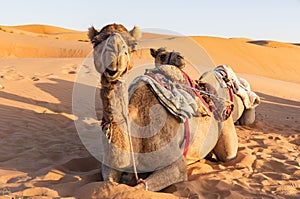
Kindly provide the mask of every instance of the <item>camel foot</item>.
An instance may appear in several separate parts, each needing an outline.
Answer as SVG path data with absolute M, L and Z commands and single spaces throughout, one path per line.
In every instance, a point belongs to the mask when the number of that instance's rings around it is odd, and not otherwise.
M 115 169 L 109 167 L 103 164 L 102 165 L 102 172 L 103 180 L 106 181 L 115 183 L 119 183 L 121 176 L 122 172 Z
M 188 180 L 187 179 L 187 170 L 185 160 L 183 156 L 176 161 L 170 165 L 160 170 L 158 170 L 152 173 L 149 177 L 145 179 L 143 183 L 140 183 L 136 185 L 136 187 L 142 189 L 152 191 L 159 191 L 175 183 Z

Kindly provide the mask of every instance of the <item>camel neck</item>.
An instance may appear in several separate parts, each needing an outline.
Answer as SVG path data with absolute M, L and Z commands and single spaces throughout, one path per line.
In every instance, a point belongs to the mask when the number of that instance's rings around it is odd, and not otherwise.
M 102 74 L 101 80 L 101 84 L 100 95 L 103 105 L 102 127 L 102 131 L 105 135 L 107 139 L 103 139 L 102 143 L 105 149 L 108 153 L 104 153 L 103 160 L 106 165 L 111 165 L 116 168 L 129 168 L 131 164 L 130 151 L 131 147 L 129 138 L 128 134 L 129 130 L 129 125 L 127 121 L 128 117 L 128 93 L 127 88 L 125 82 L 116 81 L 114 82 L 108 82 L 106 78 Z
M 102 100 L 103 106 L 103 116 L 102 121 L 112 123 L 119 124 L 125 121 L 125 120 L 128 115 L 128 93 L 126 83 L 120 81 L 108 82 L 104 75 L 101 78 L 101 84 L 102 86 L 100 91 L 100 95 Z

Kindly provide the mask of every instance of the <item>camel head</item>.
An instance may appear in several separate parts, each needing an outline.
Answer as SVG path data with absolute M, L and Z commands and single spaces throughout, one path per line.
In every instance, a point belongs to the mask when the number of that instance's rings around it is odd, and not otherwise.
M 138 27 L 134 27 L 133 30 L 129 31 L 121 24 L 111 24 L 104 27 L 98 32 L 94 27 L 90 27 L 88 32 L 88 36 L 94 48 L 94 61 L 95 67 L 100 74 L 103 74 L 106 79 L 110 82 L 115 81 L 132 68 L 133 63 L 132 54 L 136 50 L 137 42 L 140 36 L 139 29 Z
M 186 62 L 183 56 L 178 52 L 173 51 L 171 52 L 166 50 L 166 48 L 162 48 L 156 49 L 151 48 L 150 51 L 151 55 L 155 58 L 155 64 L 156 66 L 165 64 L 172 65 L 173 65 L 181 69 L 185 67 L 185 64 Z

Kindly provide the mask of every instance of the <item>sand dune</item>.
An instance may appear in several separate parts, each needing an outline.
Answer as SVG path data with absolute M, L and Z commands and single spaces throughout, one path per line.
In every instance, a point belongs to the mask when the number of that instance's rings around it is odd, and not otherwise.
M 31 35 L 35 36 L 51 38 L 58 39 L 72 40 L 79 41 L 87 41 L 87 36 L 86 31 L 79 31 L 53 26 L 45 25 L 34 24 L 30 25 L 10 26 L 0 26 L 3 31 L 16 33 L 24 35 Z
M 222 64 L 226 64 L 232 67 L 237 72 L 263 76 L 275 79 L 291 82 L 300 83 L 298 76 L 298 63 L 300 63 L 300 48 L 298 45 L 271 41 L 255 41 L 248 39 L 230 39 L 210 37 L 197 36 L 191 38 L 204 48 L 212 58 L 216 65 Z M 23 26 L 0 26 L 0 57 L 6 58 L 10 57 L 15 58 L 42 58 L 53 57 L 57 58 L 76 57 L 86 57 L 92 49 L 87 40 L 86 32 L 83 32 L 56 27 L 43 25 L 25 25 Z M 156 34 L 145 33 L 142 39 L 149 40 L 159 38 L 171 39 L 176 37 Z M 142 54 L 144 57 L 151 58 L 146 52 Z
M 56 27 L 51 28 L 48 26 L 34 26 L 8 27 L 0 26 L 0 58 L 44 58 L 53 57 L 57 58 L 80 57 L 85 57 L 91 51 L 91 47 L 87 41 L 86 33 L 76 32 L 77 31 L 69 32 L 61 32 L 67 29 L 55 28 Z M 41 33 L 37 32 L 38 28 L 41 28 Z
M 100 162 L 91 156 L 79 139 L 74 123 L 75 117 L 72 112 L 72 95 L 75 78 L 86 56 L 92 48 L 89 43 L 80 42 L 75 39 L 63 39 L 64 35 L 72 34 L 68 30 L 54 27 L 44 29 L 40 26 L 18 26 L 13 28 L 14 33 L 0 31 L 0 129 L 0 198 L 26 196 L 33 198 L 144 198 L 300 198 L 300 159 L 299 155 L 300 145 L 300 84 L 299 80 L 300 46 L 270 41 L 253 41 L 249 39 L 229 39 L 209 37 L 192 37 L 204 47 L 216 64 L 228 64 L 251 83 L 253 89 L 262 97 L 262 103 L 257 110 L 257 121 L 251 126 L 237 126 L 239 141 L 238 158 L 226 163 L 213 162 L 203 160 L 188 167 L 189 181 L 175 184 L 157 193 L 138 190 L 127 186 L 101 182 L 100 170 Z M 136 53 L 136 65 L 153 62 L 146 49 Z M 168 36 L 159 40 L 157 35 L 146 35 L 145 39 L 156 39 L 157 45 L 171 39 Z M 181 39 L 172 37 L 172 41 L 182 43 Z M 59 39 L 53 38 L 53 34 L 61 34 Z M 98 99 L 95 106 L 99 107 Z M 191 68 L 185 68 L 191 73 Z M 96 93 L 96 100 L 100 93 Z M 47 36 L 41 38 L 40 34 Z
M 91 49 L 88 43 L 76 41 L 59 40 L 51 38 L 38 37 L 34 36 L 26 35 L 15 35 L 11 33 L 1 32 L 0 30 L 0 39 L 1 37 L 0 46 L 1 50 L 0 57 L 5 58 L 41 58 L 54 57 L 58 58 L 75 57 L 85 57 L 91 50 Z
M 74 30 L 59 27 L 47 25 L 37 24 L 30 24 L 28 25 L 10 26 L 8 27 L 12 28 L 22 30 L 29 32 L 35 33 L 46 34 L 53 34 L 64 33 L 68 33 L 79 32 Z
M 229 39 L 209 37 L 192 37 L 206 49 L 217 65 L 222 64 L 226 64 L 232 67 L 235 71 L 262 76 L 292 82 L 300 83 L 299 76 L 300 50 L 299 46 L 279 42 L 263 41 L 263 43 L 246 39 Z

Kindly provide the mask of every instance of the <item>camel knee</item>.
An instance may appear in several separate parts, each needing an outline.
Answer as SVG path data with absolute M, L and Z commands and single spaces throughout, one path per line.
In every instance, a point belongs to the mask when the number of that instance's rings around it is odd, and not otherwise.
M 217 158 L 217 160 L 224 162 L 226 162 L 236 158 L 237 154 L 237 150 L 238 150 L 237 144 L 233 143 L 229 144 L 231 145 L 226 145 L 223 143 L 218 143 L 213 150 L 214 153 Z
M 238 148 L 238 138 L 236 132 L 235 127 L 233 123 L 232 118 L 229 118 L 228 120 L 224 122 L 223 126 L 221 128 L 220 136 L 216 145 L 213 150 L 214 154 L 217 156 L 218 160 L 225 162 L 233 159 L 236 157 Z
M 253 123 L 254 123 L 255 119 L 255 108 L 250 108 L 252 109 L 245 109 L 242 115 L 239 120 L 239 124 L 242 125 L 249 125 Z
M 234 151 L 230 153 L 216 153 L 215 151 L 215 155 L 216 155 L 218 160 L 222 162 L 227 162 L 236 158 L 237 154 L 238 153 Z

